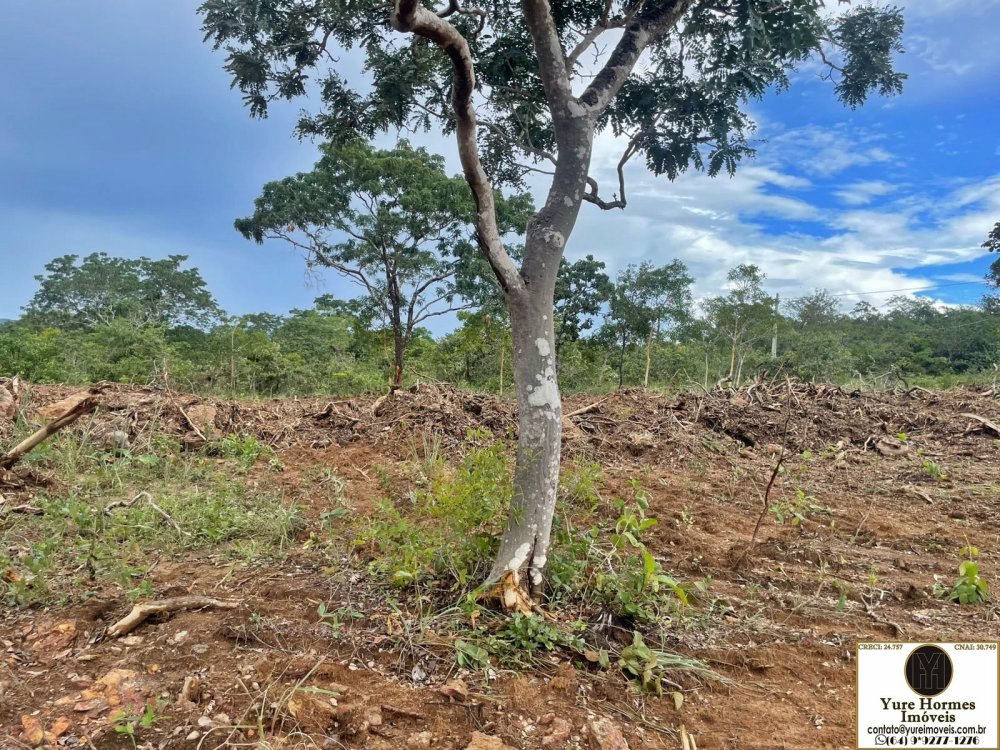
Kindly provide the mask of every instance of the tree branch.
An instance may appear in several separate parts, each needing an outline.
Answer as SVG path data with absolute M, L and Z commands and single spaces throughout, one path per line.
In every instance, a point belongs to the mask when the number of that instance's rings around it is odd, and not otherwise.
M 465 177 L 471 189 L 476 206 L 476 226 L 478 243 L 504 291 L 509 295 L 522 293 L 525 288 L 524 281 L 503 245 L 497 222 L 493 189 L 479 158 L 477 136 L 476 114 L 472 99 L 476 84 L 473 60 L 467 41 L 451 23 L 421 5 L 419 0 L 397 0 L 391 18 L 393 27 L 402 32 L 414 34 L 432 41 L 445 51 L 453 65 L 453 86 L 452 97 L 456 120 L 456 134 L 460 159 Z
M 587 183 L 590 190 L 584 192 L 582 199 L 595 205 L 604 210 L 610 210 L 615 208 L 624 209 L 627 204 L 624 173 L 624 168 L 627 163 L 636 152 L 640 133 L 637 133 L 630 141 L 617 165 L 617 171 L 619 186 L 619 193 L 612 202 L 604 201 L 598 195 L 598 184 L 594 178 L 587 176 Z
M 645 49 L 674 26 L 694 0 L 672 0 L 644 10 L 629 22 L 624 33 L 602 69 L 579 98 L 580 103 L 594 115 L 600 114 L 614 98 L 634 68 Z
M 525 21 L 532 39 L 543 87 L 552 116 L 558 143 L 560 139 L 560 123 L 579 114 L 579 106 L 572 94 L 569 80 L 566 56 L 557 32 L 548 0 L 522 0 L 521 4 L 525 17 Z

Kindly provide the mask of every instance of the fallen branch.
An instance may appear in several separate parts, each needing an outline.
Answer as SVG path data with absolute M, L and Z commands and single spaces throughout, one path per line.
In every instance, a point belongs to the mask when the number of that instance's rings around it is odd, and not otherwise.
M 961 413 L 959 416 L 974 420 L 978 422 L 998 436 L 1000 438 L 1000 426 L 988 419 L 972 413 Z
M 81 399 L 66 412 L 41 428 L 10 450 L 0 458 L 0 469 L 10 469 L 25 455 L 57 431 L 74 422 L 84 414 L 93 410 L 96 406 L 96 402 L 90 394 Z
M 609 398 L 608 395 L 600 400 L 578 409 L 564 415 L 564 418 L 569 418 L 595 412 L 601 404 Z
M 153 615 L 185 610 L 206 608 L 233 609 L 240 607 L 243 602 L 227 600 L 222 600 L 196 595 L 189 595 L 135 605 L 130 613 L 108 628 L 107 635 L 114 637 L 124 635 L 132 631 Z
M 193 535 L 182 529 L 170 515 L 155 503 L 149 492 L 145 491 L 141 491 L 128 501 L 116 501 L 108 504 L 105 508 L 105 514 L 110 515 L 115 509 L 131 507 L 140 499 L 145 499 L 148 505 L 164 519 L 173 526 L 178 533 L 190 537 Z
M 179 403 L 175 403 L 180 413 L 199 438 L 206 443 L 209 442 L 207 438 L 194 421 L 190 417 L 184 409 Z

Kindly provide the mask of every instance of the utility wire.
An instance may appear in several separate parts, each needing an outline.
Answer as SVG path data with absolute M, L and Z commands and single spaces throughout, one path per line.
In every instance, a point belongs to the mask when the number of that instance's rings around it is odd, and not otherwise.
M 928 286 L 882 290 L 862 292 L 850 292 L 831 294 L 832 297 L 859 296 L 881 294 L 910 291 L 929 291 L 941 288 L 975 284 L 978 285 L 987 286 L 986 281 L 967 281 L 965 282 L 956 282 L 945 284 L 935 284 Z

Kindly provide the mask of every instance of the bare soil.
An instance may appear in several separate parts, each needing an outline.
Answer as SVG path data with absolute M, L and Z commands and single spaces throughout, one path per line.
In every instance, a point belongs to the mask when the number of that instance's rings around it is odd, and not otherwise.
M 131 748 L 134 739 L 113 729 L 115 714 L 137 715 L 160 698 L 154 726 L 135 730 L 138 746 L 173 748 L 259 747 L 465 748 L 478 730 L 516 748 L 601 747 L 599 717 L 610 717 L 631 748 L 679 748 L 681 724 L 701 748 L 853 748 L 857 641 L 996 640 L 1000 634 L 996 603 L 964 607 L 935 595 L 935 584 L 952 587 L 961 546 L 979 546 L 984 577 L 995 581 L 1000 543 L 1000 433 L 1000 399 L 980 388 L 944 392 L 862 393 L 809 384 L 756 385 L 670 399 L 641 391 L 567 399 L 565 433 L 565 462 L 584 459 L 601 464 L 608 497 L 638 480 L 651 497 L 650 515 L 659 518 L 650 547 L 665 569 L 684 579 L 710 578 L 711 609 L 693 610 L 669 630 L 672 650 L 704 660 L 726 680 L 712 683 L 679 676 L 685 699 L 638 695 L 621 676 L 555 657 L 528 673 L 487 675 L 457 670 L 449 642 L 433 648 L 433 633 L 407 644 L 400 636 L 419 622 L 408 609 L 395 609 L 370 585 L 364 559 L 348 553 L 333 560 L 308 546 L 309 529 L 281 560 L 239 561 L 206 552 L 163 557 L 150 575 L 158 598 L 194 593 L 242 603 L 239 609 L 182 611 L 152 619 L 120 639 L 105 633 L 131 606 L 121 589 L 110 586 L 42 608 L 12 608 L 0 614 L 0 748 L 51 747 Z M 251 434 L 274 448 L 283 470 L 254 472 L 251 481 L 272 482 L 314 522 L 319 517 L 303 474 L 320 467 L 337 470 L 356 514 L 374 513 L 387 481 L 404 485 L 421 436 L 436 435 L 446 456 L 455 457 L 470 429 L 485 430 L 503 441 L 516 438 L 515 406 L 488 396 L 428 384 L 387 399 L 224 401 L 102 383 L 94 389 L 103 405 L 89 428 L 92 434 L 126 432 L 134 445 L 162 432 L 196 447 L 219 434 Z M 50 478 L 17 468 L 0 479 L 0 527 L 13 507 L 26 504 Z M 793 503 L 801 489 L 813 508 L 799 524 L 779 524 L 761 503 L 777 460 L 784 462 L 768 501 Z M 316 615 L 319 603 L 363 612 L 336 638 Z M 79 389 L 36 385 L 31 403 L 53 403 Z M 0 444 L 8 444 L 12 427 L 0 419 Z

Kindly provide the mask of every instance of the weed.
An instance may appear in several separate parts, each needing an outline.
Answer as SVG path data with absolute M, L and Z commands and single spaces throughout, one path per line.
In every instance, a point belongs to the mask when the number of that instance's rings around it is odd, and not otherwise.
M 600 487 L 603 481 L 603 474 L 600 465 L 594 462 L 577 461 L 572 469 L 560 473 L 559 499 L 567 505 L 584 509 L 591 513 L 595 511 L 602 499 L 600 492 Z
M 950 593 L 949 598 L 961 604 L 980 604 L 988 599 L 988 582 L 979 573 L 979 566 L 975 559 L 979 554 L 978 547 L 967 545 L 959 550 L 959 556 L 968 558 L 961 562 L 959 569 L 959 576 Z
M 633 632 L 633 643 L 621 650 L 618 665 L 626 676 L 634 680 L 642 691 L 662 694 L 667 671 L 680 670 L 697 673 L 707 677 L 715 677 L 714 673 L 701 661 L 655 649 L 647 645 L 639 632 Z
M 123 711 L 116 713 L 112 718 L 112 727 L 116 733 L 129 737 L 135 746 L 135 737 L 138 729 L 147 730 L 153 727 L 155 723 L 171 717 L 161 716 L 156 711 L 163 706 L 159 700 L 156 704 L 148 704 L 142 714 L 129 714 Z
M 259 442 L 254 436 L 248 435 L 242 436 L 227 436 L 211 442 L 206 448 L 206 454 L 236 459 L 245 471 L 250 469 L 260 457 L 273 457 L 273 449 Z
M 832 515 L 832 509 L 818 505 L 814 496 L 807 494 L 802 488 L 797 488 L 793 500 L 781 499 L 775 502 L 769 509 L 779 524 L 789 523 L 793 526 L 797 526 L 815 513 L 821 513 L 827 515 Z
M 947 479 L 948 475 L 945 473 L 940 465 L 934 461 L 929 459 L 924 459 L 922 462 L 922 471 L 936 481 L 942 481 Z
M 419 488 L 410 494 L 411 507 L 404 512 L 389 499 L 380 503 L 377 514 L 359 536 L 358 544 L 374 548 L 377 554 L 371 566 L 375 571 L 389 576 L 396 585 L 405 586 L 428 579 L 450 579 L 454 586 L 464 588 L 483 575 L 495 546 L 494 527 L 509 502 L 511 491 L 511 481 L 507 458 L 502 445 L 471 449 L 452 475 L 441 474 L 424 488 Z
M 54 590 L 67 591 L 66 586 L 54 587 L 52 579 L 68 568 L 83 575 L 87 587 L 102 579 L 116 583 L 132 600 L 154 593 L 147 577 L 151 549 L 167 553 L 233 542 L 231 552 L 261 558 L 286 545 L 302 525 L 298 510 L 286 506 L 278 495 L 248 490 L 229 460 L 221 463 L 196 454 L 181 453 L 176 443 L 163 444 L 164 454 L 127 454 L 110 463 L 104 455 L 57 443 L 47 453 L 43 468 L 62 477 L 65 488 L 56 497 L 40 493 L 35 503 L 41 515 L 13 518 L 0 532 L 0 547 L 8 556 L 0 561 L 0 595 L 7 603 L 23 605 L 48 602 Z
M 341 607 L 335 610 L 328 610 L 325 603 L 320 603 L 318 607 L 317 612 L 321 624 L 328 629 L 333 638 L 339 638 L 344 625 L 344 618 L 353 619 L 363 619 L 365 614 L 350 607 Z

